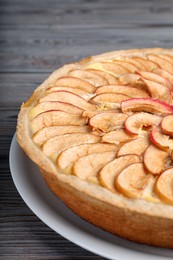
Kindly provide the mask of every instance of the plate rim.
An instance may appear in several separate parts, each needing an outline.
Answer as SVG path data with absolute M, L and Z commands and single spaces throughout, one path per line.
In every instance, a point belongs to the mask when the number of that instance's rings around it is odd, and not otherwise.
M 129 260 L 131 259 L 129 253 L 133 254 L 132 257 L 133 260 L 137 259 L 144 260 L 148 257 L 152 260 L 164 260 L 173 258 L 173 255 L 169 257 L 170 256 L 161 256 L 158 254 L 154 254 L 155 251 L 159 250 L 159 248 L 152 247 L 136 243 L 119 238 L 104 231 L 100 231 L 112 237 L 113 236 L 118 239 L 120 240 L 124 240 L 124 243 L 135 245 L 144 249 L 141 251 L 135 251 L 129 247 L 125 248 L 124 248 L 119 245 L 114 245 L 117 254 L 116 256 L 111 254 L 107 252 L 105 252 L 104 247 L 102 247 L 98 249 L 92 248 L 89 239 L 88 242 L 84 241 L 85 243 L 81 242 L 84 240 L 78 240 L 74 239 L 74 235 L 71 236 L 70 233 L 66 234 L 61 229 L 57 231 L 57 229 L 53 224 L 52 225 L 48 219 L 46 219 L 45 215 L 41 215 L 39 211 L 44 211 L 44 209 L 40 209 L 40 207 L 36 208 L 35 204 L 31 204 L 26 194 L 22 190 L 15 172 L 14 167 L 15 169 L 13 158 L 14 154 L 14 150 L 21 151 L 23 160 L 24 159 L 28 159 L 28 161 L 36 167 L 36 166 L 24 153 L 18 144 L 16 137 L 16 133 L 15 133 L 12 139 L 9 152 L 9 163 L 11 175 L 16 188 L 25 203 L 38 218 L 53 230 L 57 233 L 71 242 L 82 248 L 100 256 L 108 259 L 112 259 L 121 260 Z M 87 221 L 81 219 L 73 213 L 75 217 L 80 219 L 80 221 L 87 225 L 93 225 L 85 222 Z M 152 254 L 145 252 L 145 248 L 147 248 L 153 252 Z M 160 249 L 163 250 L 169 253 L 169 252 L 173 252 L 171 249 L 164 249 Z M 123 250 L 125 254 L 126 252 L 128 254 L 122 258 L 122 252 L 121 254 L 122 249 Z M 106 245 L 107 241 L 102 241 L 97 238 L 99 244 L 99 242 L 103 242 L 104 245 Z M 86 235 L 92 237 L 91 233 Z M 83 230 L 79 230 L 83 233 L 86 232 Z M 98 229 L 100 230 L 99 228 L 93 227 L 93 229 Z M 14 155 L 17 156 L 18 152 Z M 54 197 L 53 193 L 52 196 Z M 73 232 L 75 233 L 74 229 Z M 37 171 L 39 171 L 38 168 Z M 108 245 L 109 247 L 109 242 Z

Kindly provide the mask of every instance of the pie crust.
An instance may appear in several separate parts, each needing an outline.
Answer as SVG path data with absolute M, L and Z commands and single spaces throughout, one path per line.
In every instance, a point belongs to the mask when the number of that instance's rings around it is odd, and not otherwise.
M 79 216 L 89 222 L 107 231 L 125 239 L 154 246 L 173 248 L 173 173 L 172 160 L 173 138 L 173 98 L 173 49 L 153 48 L 155 49 L 140 49 L 116 51 L 86 58 L 78 62 L 66 65 L 52 73 L 34 92 L 28 100 L 22 104 L 17 123 L 17 139 L 19 144 L 32 161 L 36 163 L 47 184 L 51 191 Z

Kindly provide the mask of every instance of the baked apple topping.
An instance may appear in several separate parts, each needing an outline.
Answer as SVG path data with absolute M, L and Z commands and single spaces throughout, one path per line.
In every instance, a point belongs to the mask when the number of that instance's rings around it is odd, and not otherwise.
M 132 53 L 126 56 L 101 58 L 96 61 L 88 60 L 75 67 L 68 70 L 48 84 L 45 90 L 29 110 L 30 129 L 33 141 L 38 147 L 54 164 L 61 174 L 69 174 L 88 182 L 92 182 L 109 191 L 131 199 L 141 199 L 163 204 L 173 204 L 173 165 L 172 161 L 173 145 L 173 56 L 158 52 L 154 54 L 150 53 L 137 55 Z

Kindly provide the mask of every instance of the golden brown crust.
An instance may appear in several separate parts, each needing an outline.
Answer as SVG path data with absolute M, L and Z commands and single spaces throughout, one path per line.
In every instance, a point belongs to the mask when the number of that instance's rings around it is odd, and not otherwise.
M 124 56 L 142 56 L 151 53 L 163 53 L 172 54 L 173 50 L 168 50 L 157 48 L 154 49 L 132 50 L 117 51 L 91 57 L 82 60 L 76 63 L 66 65 L 52 73 L 35 91 L 28 101 L 22 105 L 18 118 L 17 133 L 17 138 L 20 145 L 26 153 L 39 167 L 49 187 L 59 198 L 63 200 L 65 204 L 81 217 L 97 226 L 102 228 L 107 231 L 133 241 L 147 244 L 157 246 L 173 248 L 173 207 L 165 204 L 154 203 L 138 199 L 134 200 L 129 199 L 121 195 L 115 193 L 115 194 L 104 188 L 91 183 L 86 182 L 74 176 L 61 174 L 58 171 L 51 159 L 44 155 L 40 148 L 36 146 L 31 137 L 31 131 L 29 126 L 28 115 L 29 108 L 35 105 L 38 99 L 43 96 L 46 89 L 50 83 L 53 84 L 57 78 L 65 74 L 72 69 L 78 69 L 93 61 L 98 61 L 113 58 L 123 59 Z

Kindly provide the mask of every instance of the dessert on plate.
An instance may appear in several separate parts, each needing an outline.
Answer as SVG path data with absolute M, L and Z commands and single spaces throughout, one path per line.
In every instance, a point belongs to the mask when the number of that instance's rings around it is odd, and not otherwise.
M 113 234 L 129 240 L 154 246 L 173 248 L 173 49 L 152 48 L 116 51 L 86 58 L 78 62 L 66 65 L 52 73 L 34 92 L 28 100 L 22 104 L 17 123 L 17 139 L 19 144 L 32 161 L 36 163 L 48 186 L 54 194 L 58 197 L 73 211 L 79 216 L 89 222 Z

